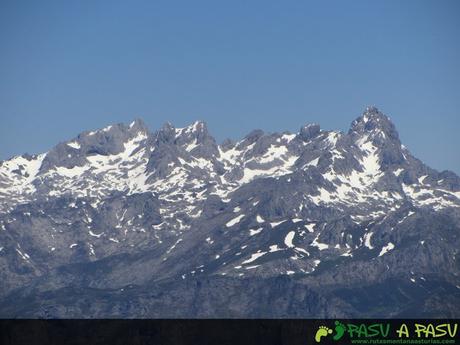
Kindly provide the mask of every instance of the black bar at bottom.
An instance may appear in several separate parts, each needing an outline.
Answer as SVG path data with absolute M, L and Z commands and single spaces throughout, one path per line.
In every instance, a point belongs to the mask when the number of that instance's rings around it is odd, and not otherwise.
M 0 320 L 0 345 L 19 344 L 109 344 L 113 345 L 122 344 L 191 344 L 196 345 L 217 344 L 222 345 L 257 344 L 272 345 L 347 344 L 460 344 L 459 335 L 460 320 L 368 320 L 308 320 L 294 319 L 244 320 L 240 319 L 220 320 L 216 319 L 134 320 L 5 320 Z

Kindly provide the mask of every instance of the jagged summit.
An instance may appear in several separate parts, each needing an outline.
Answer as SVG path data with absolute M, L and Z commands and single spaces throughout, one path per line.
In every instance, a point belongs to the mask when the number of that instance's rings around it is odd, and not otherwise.
M 200 133 L 205 132 L 207 133 L 208 131 L 206 122 L 198 120 L 192 123 L 192 124 L 181 129 L 181 132 L 190 133 L 190 132 L 195 133 Z
M 134 121 L 131 122 L 128 127 L 129 127 L 128 131 L 140 132 L 138 131 L 144 132 L 148 132 L 149 130 L 147 126 L 144 121 L 140 118 L 135 118 Z
M 204 141 L 211 136 L 208 130 L 207 125 L 204 121 L 195 121 L 194 123 L 190 125 L 183 128 L 180 128 L 176 129 L 176 137 L 181 137 L 192 138 L 196 139 L 200 142 Z
M 377 107 L 373 106 L 368 106 L 365 110 L 361 116 L 354 120 L 351 124 L 349 132 L 350 134 L 354 134 L 354 133 L 362 135 L 363 134 L 382 135 L 387 136 L 391 139 L 395 140 L 399 140 L 399 136 L 396 128 L 388 116 L 381 112 Z
M 300 130 L 299 135 L 302 139 L 306 141 L 311 139 L 313 138 L 320 133 L 321 129 L 320 130 L 320 125 L 316 124 L 308 124 L 303 126 L 302 126 Z

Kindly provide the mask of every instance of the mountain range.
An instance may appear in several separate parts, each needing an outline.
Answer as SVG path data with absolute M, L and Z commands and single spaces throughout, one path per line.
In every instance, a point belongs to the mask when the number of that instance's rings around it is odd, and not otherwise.
M 452 172 L 434 170 L 415 157 L 402 145 L 397 131 L 390 119 L 375 107 L 369 107 L 352 122 L 348 133 L 322 130 L 318 124 L 304 124 L 297 133 L 266 133 L 256 129 L 239 141 L 227 140 L 220 144 L 211 136 L 204 122 L 196 122 L 186 128 L 176 128 L 169 123 L 152 133 L 141 120 L 82 133 L 42 154 L 17 156 L 0 163 L 0 317 L 65 318 L 181 318 L 185 317 L 226 318 L 242 317 L 255 318 L 347 318 L 460 317 L 460 178 Z

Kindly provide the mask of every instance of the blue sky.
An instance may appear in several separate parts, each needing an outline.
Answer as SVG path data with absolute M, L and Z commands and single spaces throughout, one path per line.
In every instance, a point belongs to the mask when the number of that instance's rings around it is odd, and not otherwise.
M 0 160 L 26 152 L 33 153 L 44 152 L 57 143 L 72 138 L 80 132 L 118 122 L 129 122 L 136 117 L 142 117 L 153 131 L 169 120 L 179 128 L 197 119 L 206 121 L 212 134 L 219 140 L 229 137 L 237 139 L 256 127 L 267 131 L 298 130 L 302 124 L 316 122 L 326 129 L 348 130 L 350 122 L 361 113 L 366 105 L 374 104 L 390 116 L 398 128 L 402 141 L 416 156 L 438 170 L 450 169 L 460 174 L 460 2 L 456 1 L 117 1 L 2 1 L 0 8 Z

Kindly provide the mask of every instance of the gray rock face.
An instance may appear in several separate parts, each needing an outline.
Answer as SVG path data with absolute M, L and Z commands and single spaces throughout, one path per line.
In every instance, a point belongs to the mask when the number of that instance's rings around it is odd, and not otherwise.
M 320 126 L 316 124 L 310 124 L 303 126 L 300 130 L 299 137 L 303 139 L 304 141 L 308 141 L 310 140 L 320 133 Z
M 452 172 L 438 172 L 426 166 L 402 146 L 394 124 L 375 107 L 370 107 L 352 123 L 348 133 L 321 130 L 318 124 L 305 125 L 296 133 L 265 133 L 257 129 L 238 142 L 226 141 L 219 146 L 201 121 L 181 129 L 169 124 L 151 133 L 140 120 L 83 133 L 69 142 L 61 143 L 45 154 L 17 156 L 0 164 L 0 317 L 439 317 L 459 317 L 460 303 L 459 252 L 460 244 L 460 178 Z
M 81 134 L 73 141 L 65 143 L 60 143 L 47 153 L 41 165 L 40 170 L 43 173 L 55 167 L 61 167 L 72 168 L 76 166 L 82 166 L 88 162 L 86 156 L 95 156 L 99 155 L 103 156 L 114 155 L 118 154 L 124 150 L 123 144 L 139 133 L 147 133 L 148 131 L 142 120 L 136 120 L 128 126 L 120 124 L 113 126 L 109 126 L 99 131 L 93 132 L 86 132 Z

